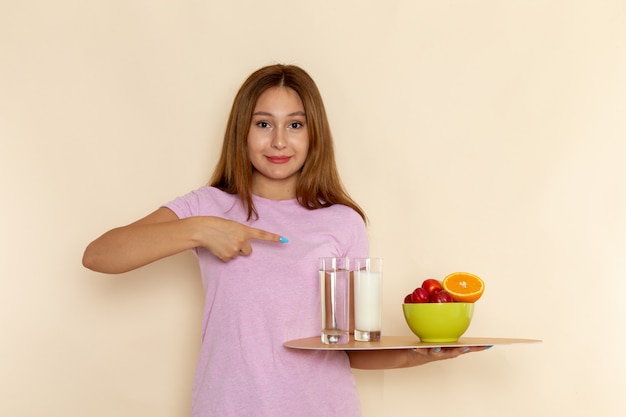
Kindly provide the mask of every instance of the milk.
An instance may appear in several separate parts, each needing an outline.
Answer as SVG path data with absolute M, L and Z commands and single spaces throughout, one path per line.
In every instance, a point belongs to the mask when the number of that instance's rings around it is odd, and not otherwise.
M 366 341 L 379 339 L 382 325 L 382 272 L 376 272 L 364 270 L 354 270 L 354 277 L 355 330 L 355 339 Z

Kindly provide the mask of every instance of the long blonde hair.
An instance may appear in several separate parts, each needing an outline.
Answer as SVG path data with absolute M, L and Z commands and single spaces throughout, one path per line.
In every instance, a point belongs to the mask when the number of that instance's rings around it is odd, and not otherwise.
M 296 91 L 302 101 L 306 114 L 309 139 L 309 150 L 296 186 L 296 197 L 300 205 L 310 210 L 341 204 L 351 207 L 367 222 L 367 218 L 364 212 L 354 200 L 349 196 L 340 179 L 335 160 L 332 134 L 321 95 L 314 81 L 304 70 L 297 66 L 278 64 L 264 67 L 251 74 L 241 87 L 234 100 L 226 127 L 221 155 L 209 184 L 231 194 L 238 194 L 241 201 L 248 210 L 248 219 L 258 216 L 252 197 L 251 189 L 253 168 L 247 152 L 247 140 L 253 112 L 259 96 L 270 87 L 288 87 Z

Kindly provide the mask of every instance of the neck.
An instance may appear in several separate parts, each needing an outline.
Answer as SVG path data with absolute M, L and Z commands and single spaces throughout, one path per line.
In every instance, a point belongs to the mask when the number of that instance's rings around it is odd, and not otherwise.
M 296 183 L 297 177 L 284 180 L 274 180 L 253 176 L 252 187 L 252 193 L 260 197 L 273 200 L 288 200 L 296 198 Z

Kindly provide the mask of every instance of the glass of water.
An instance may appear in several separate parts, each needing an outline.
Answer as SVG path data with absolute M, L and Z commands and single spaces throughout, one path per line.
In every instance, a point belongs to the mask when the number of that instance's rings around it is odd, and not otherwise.
M 325 344 L 347 344 L 350 338 L 349 334 L 350 314 L 350 263 L 348 258 L 320 258 L 319 274 L 320 278 L 321 308 L 321 341 Z

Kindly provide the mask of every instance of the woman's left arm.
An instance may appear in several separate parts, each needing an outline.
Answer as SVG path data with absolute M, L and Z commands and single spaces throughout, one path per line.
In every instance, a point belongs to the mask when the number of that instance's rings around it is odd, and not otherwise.
M 357 351 L 346 351 L 350 360 L 351 367 L 357 369 L 392 369 L 412 367 L 426 364 L 430 362 L 455 358 L 463 354 L 485 350 L 490 347 L 484 346 L 478 347 L 433 348 L 387 350 Z

